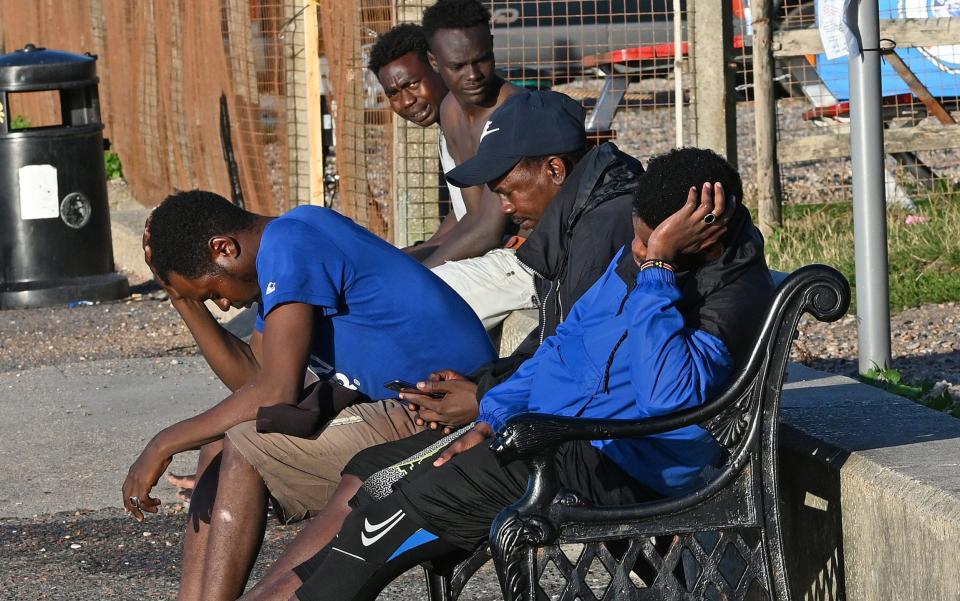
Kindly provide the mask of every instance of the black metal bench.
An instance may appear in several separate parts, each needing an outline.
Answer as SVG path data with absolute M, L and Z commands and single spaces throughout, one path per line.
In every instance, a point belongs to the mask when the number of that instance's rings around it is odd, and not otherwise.
M 538 414 L 516 415 L 496 437 L 491 447 L 507 460 L 522 459 L 531 472 L 524 497 L 500 513 L 491 528 L 490 547 L 465 556 L 448 558 L 424 566 L 431 601 L 453 601 L 473 574 L 492 554 L 505 600 L 509 601 L 550 599 L 541 582 L 546 573 L 560 601 L 631 599 L 764 599 L 789 601 L 790 597 L 781 533 L 777 458 L 778 410 L 785 370 L 800 316 L 805 312 L 822 321 L 835 321 L 845 314 L 850 302 L 850 284 L 832 267 L 813 265 L 796 270 L 782 281 L 750 359 L 721 396 L 697 408 L 639 422 L 569 418 Z M 677 429 L 694 424 L 702 425 L 726 450 L 726 460 L 700 487 L 687 495 L 630 506 L 602 507 L 586 505 L 575 492 L 559 489 L 553 458 L 557 447 L 565 441 L 638 437 Z M 606 573 L 600 585 L 586 581 L 590 571 Z M 580 544 L 579 554 L 571 559 L 560 546 Z

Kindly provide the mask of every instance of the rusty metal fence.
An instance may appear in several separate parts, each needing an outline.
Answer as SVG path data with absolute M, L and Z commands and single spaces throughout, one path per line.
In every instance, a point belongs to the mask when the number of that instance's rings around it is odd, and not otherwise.
M 915 202 L 955 195 L 960 169 L 960 138 L 956 134 L 956 121 L 960 116 L 960 39 L 951 23 L 960 17 L 960 11 L 954 3 L 935 0 L 878 0 L 881 20 L 883 108 L 886 161 L 886 197 L 891 204 L 911 206 Z M 783 0 L 775 51 L 780 81 L 791 96 L 778 102 L 778 132 L 783 189 L 785 202 L 826 202 L 849 201 L 852 194 L 852 175 L 849 144 L 848 65 L 846 58 L 827 59 L 817 26 L 819 16 L 812 1 Z
M 485 2 L 491 11 L 497 69 L 509 80 L 524 87 L 562 91 L 581 101 L 591 112 L 587 125 L 601 137 L 614 136 L 616 144 L 643 160 L 676 144 L 673 6 L 672 0 L 592 0 L 588 1 L 522 0 Z M 336 174 L 339 179 L 332 205 L 400 246 L 426 238 L 435 230 L 445 212 L 437 146 L 437 126 L 422 129 L 391 114 L 374 75 L 365 69 L 367 52 L 378 34 L 401 22 L 420 22 L 423 10 L 434 0 L 342 0 L 321 5 L 325 57 L 330 70 L 336 138 Z M 688 102 L 694 74 L 686 55 L 686 37 L 681 40 L 684 92 L 681 103 Z M 684 141 L 693 141 L 696 126 L 692 111 L 684 110 Z
M 53 48 L 98 54 L 103 118 L 135 197 L 151 205 L 175 189 L 208 187 L 254 210 L 275 215 L 303 202 L 318 201 L 322 163 L 313 133 L 321 95 L 333 124 L 326 174 L 327 203 L 400 246 L 430 236 L 445 213 L 435 127 L 420 129 L 391 114 L 375 78 L 364 66 L 375 37 L 399 22 L 417 22 L 433 0 L 222 0 L 200 3 L 183 0 L 33 0 L 0 0 L 0 45 L 7 53 L 29 42 Z M 578 98 L 590 111 L 589 126 L 642 160 L 677 144 L 676 102 L 681 105 L 681 142 L 696 142 L 694 47 L 689 26 L 696 3 L 681 2 L 680 54 L 675 53 L 673 0 L 489 0 L 498 68 L 509 81 L 531 88 L 550 88 Z M 882 16 L 889 19 L 885 35 L 898 43 L 886 53 L 885 82 L 889 196 L 908 201 L 953 193 L 960 163 L 954 131 L 960 95 L 960 51 L 943 24 L 958 18 L 947 3 L 881 0 Z M 779 100 L 777 121 L 784 196 L 789 203 L 849 199 L 850 170 L 846 147 L 845 68 L 823 58 L 811 0 L 782 0 L 775 37 L 778 86 L 790 95 Z M 750 1 L 730 0 L 734 14 L 733 59 L 738 63 L 736 95 L 749 101 L 751 86 Z M 54 99 L 42 93 L 14 97 L 10 115 L 38 124 L 57 119 Z M 739 156 L 749 198 L 753 161 L 749 104 L 741 104 Z M 679 56 L 682 94 L 677 99 L 674 60 Z M 308 48 L 311 35 L 318 48 Z
M 210 188 L 256 211 L 274 215 L 317 197 L 318 150 L 311 128 L 321 92 L 333 124 L 335 157 L 327 157 L 327 203 L 400 246 L 430 236 L 446 211 L 437 150 L 437 127 L 422 129 L 396 118 L 388 109 L 375 77 L 365 68 L 368 51 L 378 35 L 400 22 L 417 22 L 431 0 L 219 0 L 215 2 L 90 0 L 0 0 L 0 44 L 7 53 L 29 42 L 58 49 L 98 54 L 102 111 L 107 136 L 123 162 L 124 173 L 136 198 L 153 205 L 174 189 Z M 592 128 L 643 160 L 676 144 L 673 0 L 592 0 L 586 1 L 490 0 L 498 67 L 507 79 L 530 88 L 550 88 L 570 94 L 591 110 Z M 53 98 L 36 95 L 24 98 L 11 112 L 38 123 L 55 114 Z M 680 54 L 683 77 L 682 107 L 689 100 L 694 77 L 683 37 Z M 692 111 L 684 109 L 683 140 L 692 142 L 696 126 Z M 310 68 L 319 69 L 321 77 L 310 80 Z M 307 48 L 311 33 L 320 49 Z
M 88 52 L 98 55 L 102 115 L 108 137 L 123 163 L 124 173 L 136 198 L 153 205 L 175 189 L 207 188 L 232 198 L 253 210 L 277 215 L 306 197 L 306 108 L 303 75 L 303 31 L 298 16 L 303 0 L 222 0 L 218 2 L 190 2 L 186 0 L 30 0 L 0 0 L 0 43 L 6 53 L 30 43 L 73 52 Z M 10 111 L 26 120 L 41 122 L 55 112 L 50 97 L 27 97 Z

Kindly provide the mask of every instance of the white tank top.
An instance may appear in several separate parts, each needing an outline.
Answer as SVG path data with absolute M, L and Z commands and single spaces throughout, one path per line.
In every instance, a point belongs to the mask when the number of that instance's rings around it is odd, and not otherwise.
M 454 186 L 447 182 L 452 208 L 456 219 L 460 221 L 467 212 L 460 188 Z M 457 165 L 448 150 L 443 132 L 440 131 L 438 144 L 441 163 L 444 173 L 450 172 Z

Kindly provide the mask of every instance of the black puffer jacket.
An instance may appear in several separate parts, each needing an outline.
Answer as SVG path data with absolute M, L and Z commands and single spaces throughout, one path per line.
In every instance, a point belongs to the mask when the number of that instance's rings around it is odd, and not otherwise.
M 620 248 L 632 241 L 633 231 L 631 218 L 633 194 L 643 170 L 639 161 L 621 151 L 613 144 L 608 142 L 589 151 L 578 163 L 526 242 L 517 252 L 517 259 L 536 273 L 537 290 L 541 306 L 538 326 L 519 346 L 511 356 L 493 361 L 474 373 L 471 378 L 478 384 L 477 397 L 481 398 L 488 390 L 506 379 L 528 358 L 533 354 L 546 337 L 553 335 L 574 304 L 602 275 Z

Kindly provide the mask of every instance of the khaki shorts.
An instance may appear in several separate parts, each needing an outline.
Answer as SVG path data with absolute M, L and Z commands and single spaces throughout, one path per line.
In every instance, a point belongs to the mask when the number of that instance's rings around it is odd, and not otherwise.
M 230 429 L 226 434 L 230 441 L 260 474 L 271 494 L 280 520 L 286 523 L 299 520 L 322 510 L 340 482 L 342 469 L 356 453 L 371 446 L 402 439 L 425 430 L 414 423 L 414 417 L 395 399 L 361 404 L 344 409 L 316 438 L 300 438 L 277 433 L 261 434 L 257 432 L 254 421 L 244 422 Z

